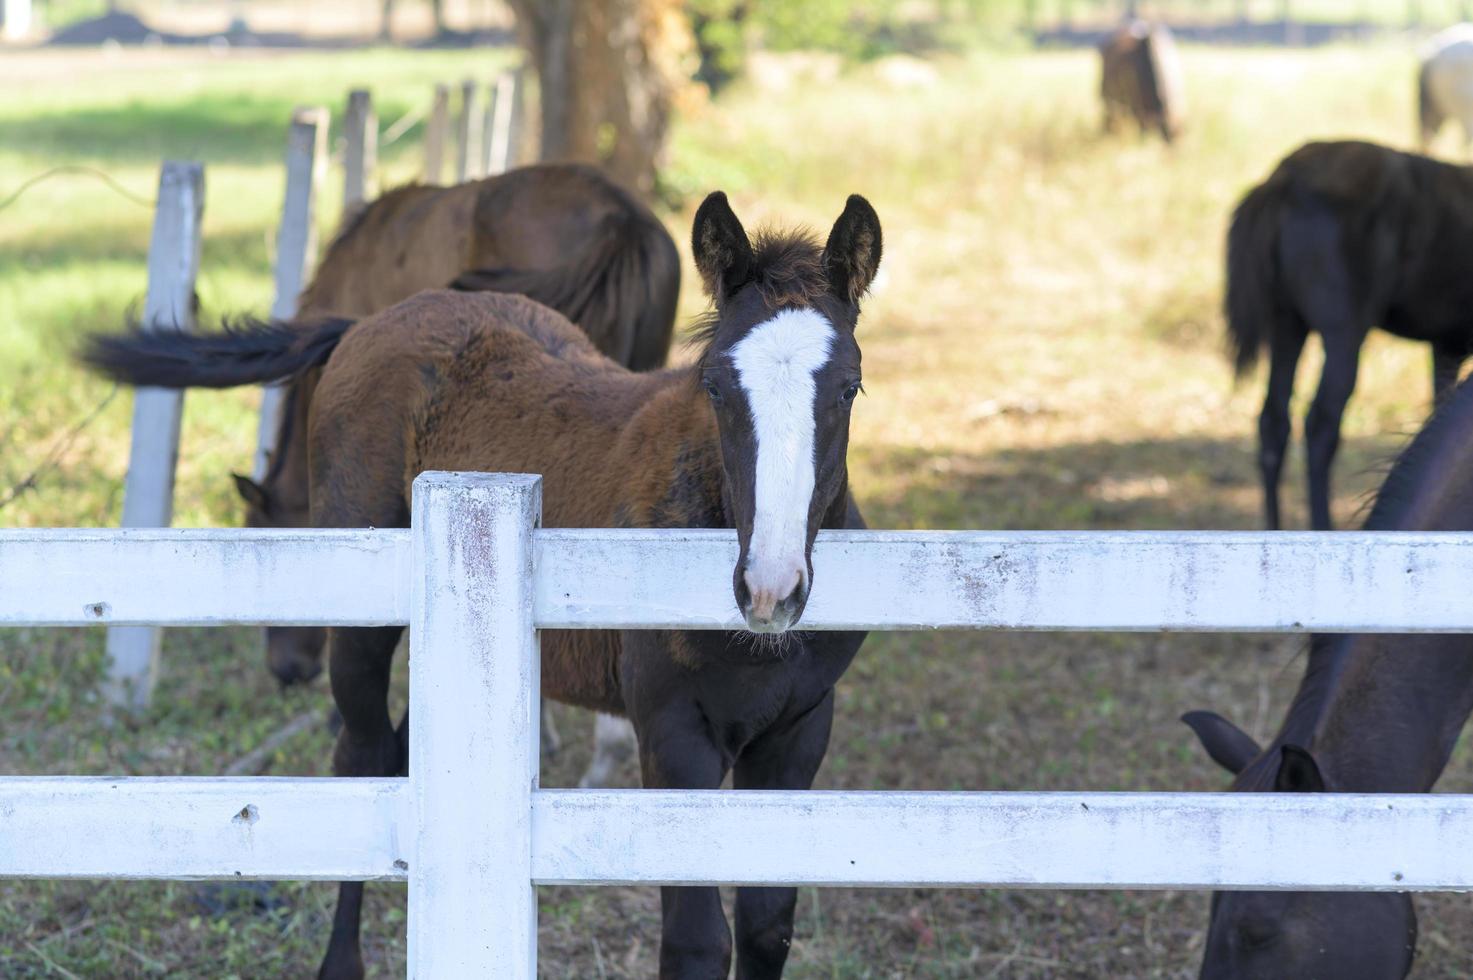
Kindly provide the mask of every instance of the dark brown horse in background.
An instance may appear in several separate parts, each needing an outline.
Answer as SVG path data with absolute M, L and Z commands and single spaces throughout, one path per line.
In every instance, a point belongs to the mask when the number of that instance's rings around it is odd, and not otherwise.
M 1100 92 L 1104 107 L 1104 129 L 1107 134 L 1116 132 L 1126 116 L 1134 119 L 1142 133 L 1157 131 L 1168 144 L 1180 134 L 1185 110 L 1182 71 L 1173 35 L 1164 24 L 1130 20 L 1111 33 L 1100 45 L 1102 67 Z
M 1473 336 L 1473 278 L 1468 272 L 1473 251 L 1473 170 L 1364 142 L 1308 143 L 1283 160 L 1266 181 L 1249 192 L 1236 209 L 1228 236 L 1226 314 L 1239 377 L 1253 367 L 1262 346 L 1270 351 L 1270 374 L 1259 426 L 1261 471 L 1266 523 L 1271 529 L 1281 526 L 1278 488 L 1291 428 L 1289 406 L 1297 363 L 1309 333 L 1319 333 L 1326 354 L 1319 386 L 1305 420 L 1309 500 L 1313 528 L 1330 529 L 1330 475 L 1345 407 L 1356 385 L 1360 348 L 1372 326 L 1432 345 L 1434 396 L 1441 397 L 1455 382 Z
M 1206 711 L 1185 715 L 1212 759 L 1234 774 L 1233 791 L 1389 793 L 1426 793 L 1434 787 L 1473 707 L 1473 635 L 1369 635 L 1313 636 L 1306 673 L 1278 734 L 1265 750 L 1230 722 Z M 1223 892 L 1214 896 L 1202 976 L 1206 980 L 1246 980 L 1261 977 L 1322 977 L 1349 980 L 1399 980 L 1411 967 L 1417 931 L 1413 902 L 1405 893 L 1353 893 Z M 1367 530 L 1473 531 L 1473 381 L 1458 387 L 1393 466 L 1364 525 Z
M 740 551 L 731 578 L 734 602 L 750 631 L 543 631 L 543 694 L 598 711 L 627 714 L 637 731 L 645 787 L 716 790 L 730 771 L 735 788 L 807 789 L 826 753 L 837 682 L 857 652 L 864 633 L 796 630 L 814 582 L 811 549 L 818 529 L 863 527 L 846 482 L 850 409 L 862 385 L 856 327 L 860 300 L 879 267 L 882 231 L 874 211 L 861 197 L 851 197 L 822 248 L 807 235 L 748 235 L 720 193 L 709 196 L 694 218 L 693 255 L 715 308 L 703 329 L 700 358 L 690 367 L 640 375 L 603 356 L 563 316 L 518 296 L 427 292 L 358 323 L 270 324 L 213 338 L 172 332 L 95 339 L 87 359 L 104 373 L 132 384 L 187 386 L 190 371 L 215 383 L 232 374 L 240 385 L 278 379 L 325 363 L 310 412 L 311 502 L 314 525 L 326 527 L 406 527 L 413 478 L 427 469 L 542 473 L 545 526 L 734 528 Z M 330 629 L 331 688 L 344 722 L 333 763 L 340 776 L 382 776 L 404 771 L 406 728 L 396 731 L 386 709 L 391 661 L 402 627 Z M 716 887 L 663 888 L 662 977 L 727 977 L 734 947 Z M 736 895 L 736 971 L 743 978 L 780 977 L 790 946 L 796 889 L 744 887 Z M 364 975 L 358 940 L 363 883 L 344 883 L 322 976 L 334 980 Z
M 562 313 L 585 331 L 599 350 L 633 370 L 663 367 L 670 346 L 679 291 L 680 259 L 673 241 L 659 220 L 639 201 L 596 168 L 562 164 L 520 168 L 492 178 L 450 187 L 411 185 L 388 192 L 359 212 L 332 243 L 300 301 L 300 317 L 362 317 L 393 305 L 424 289 L 441 287 L 521 293 Z M 275 451 L 260 483 L 236 475 L 236 487 L 248 504 L 248 527 L 310 527 L 306 428 L 319 371 L 311 368 L 288 382 Z M 282 683 L 306 682 L 320 673 L 325 630 L 314 627 L 272 627 L 266 631 L 268 665 Z

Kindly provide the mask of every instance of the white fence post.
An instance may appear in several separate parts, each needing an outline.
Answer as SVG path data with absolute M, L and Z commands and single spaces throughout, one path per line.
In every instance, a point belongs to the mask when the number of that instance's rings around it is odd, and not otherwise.
M 345 117 L 344 187 L 342 217 L 343 222 L 349 221 L 365 202 L 377 195 L 376 169 L 377 165 L 378 130 L 370 92 L 365 89 L 353 89 L 349 94 Z
M 519 163 L 519 147 L 521 120 L 522 75 L 520 71 L 509 71 L 501 74 L 492 88 L 486 116 L 486 131 L 483 137 L 485 162 L 484 173 L 489 176 L 501 174 Z
M 434 88 L 433 100 L 425 131 L 425 166 L 424 179 L 427 184 L 436 185 L 442 183 L 443 167 L 443 153 L 449 122 L 449 88 L 444 84 L 436 84 Z
M 316 192 L 327 166 L 327 138 L 330 112 L 324 107 L 299 108 L 294 111 L 289 133 L 286 160 L 286 184 L 281 226 L 278 231 L 274 276 L 276 292 L 270 314 L 274 319 L 289 320 L 296 314 L 299 296 L 315 263 L 317 244 L 315 213 Z M 267 472 L 278 434 L 283 393 L 281 387 L 273 385 L 262 389 L 257 451 L 253 467 L 253 478 L 260 481 Z
M 201 163 L 168 161 L 162 165 L 148 259 L 148 282 L 142 326 L 145 330 L 192 329 L 194 325 L 194 291 L 200 258 L 202 213 L 204 200 L 204 171 Z M 173 389 L 139 388 L 135 394 L 132 440 L 121 522 L 123 527 L 163 527 L 171 522 L 174 479 L 178 450 L 183 394 Z M 155 625 L 111 628 L 106 641 L 110 664 L 105 696 L 113 706 L 139 708 L 148 705 L 156 678 L 161 631 Z
M 412 497 L 413 572 L 410 588 L 410 764 L 416 838 L 409 870 L 409 974 L 416 978 L 477 977 L 533 980 L 536 976 L 536 896 L 532 881 L 531 805 L 538 778 L 540 655 L 533 615 L 534 530 L 541 516 L 541 479 L 537 476 L 427 473 L 415 479 Z
M 461 108 L 457 123 L 456 182 L 460 183 L 481 176 L 481 145 L 483 141 L 483 118 L 477 109 L 476 98 L 477 84 L 474 79 L 465 79 L 461 86 Z

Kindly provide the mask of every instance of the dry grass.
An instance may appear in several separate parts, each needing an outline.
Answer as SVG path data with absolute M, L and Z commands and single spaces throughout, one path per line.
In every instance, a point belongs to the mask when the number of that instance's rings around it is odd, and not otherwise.
M 1221 239 L 1230 205 L 1284 153 L 1307 138 L 1355 134 L 1403 144 L 1412 131 L 1412 53 L 1392 47 L 1292 52 L 1186 50 L 1193 124 L 1179 147 L 1097 139 L 1093 60 L 1087 54 L 987 55 L 940 64 L 941 83 L 925 90 L 889 90 L 865 71 L 781 93 L 740 89 L 679 127 L 670 179 L 693 194 L 724 186 L 743 218 L 828 223 L 850 190 L 868 194 L 886 224 L 885 278 L 861 324 L 869 395 L 854 413 L 853 482 L 873 527 L 988 528 L 1254 527 L 1258 505 L 1250 438 L 1262 379 L 1234 390 L 1220 344 Z M 1273 729 L 1300 672 L 1296 640 L 1253 636 L 899 634 L 873 636 L 841 686 L 838 719 L 821 787 L 875 789 L 1215 789 L 1225 784 L 1175 718 L 1192 707 L 1215 707 L 1263 737 Z M 1184 977 L 1196 970 L 1207 903 L 1200 894 L 806 890 L 802 895 L 791 977 Z M 0 632 L 0 767 L 13 772 L 213 772 L 322 695 L 321 690 L 278 695 L 265 680 L 251 632 L 178 631 L 169 639 L 167 683 L 147 720 L 121 732 L 103 730 L 90 701 L 100 669 L 100 639 L 92 633 Z M 219 908 L 219 895 L 193 885 L 0 884 L 0 974 L 306 976 L 323 947 L 332 892 L 324 886 L 279 885 L 268 909 Z M 653 974 L 659 922 L 653 889 L 543 889 L 541 957 L 545 977 L 641 977 Z M 1425 350 L 1379 337 L 1369 344 L 1338 470 L 1337 517 L 1348 523 L 1383 459 L 1420 423 L 1429 393 Z M 95 521 L 111 514 L 125 450 L 126 404 L 118 403 L 107 426 L 4 522 Z M 211 460 L 187 459 L 180 494 L 192 520 L 232 520 L 222 467 L 246 459 L 251 435 L 246 396 L 199 398 L 212 427 Z M 78 383 L 53 345 L 25 356 L 47 385 L 10 371 L 1 383 L 29 393 L 9 458 L 32 458 L 73 412 L 62 387 Z M 1459 897 L 1423 899 L 1419 979 L 1469 975 L 1473 925 Z M 376 976 L 402 971 L 403 889 L 374 886 L 367 935 Z M 546 785 L 569 785 L 587 755 L 588 716 L 558 710 L 568 749 L 545 767 Z M 323 773 L 329 738 L 319 732 L 291 744 L 276 761 L 276 773 Z M 9 290 L 36 283 L 38 310 L 60 301 L 41 261 L 24 273 L 0 264 L 0 314 Z M 89 238 L 80 219 L 33 233 L 40 241 L 66 240 L 68 262 Z M 1295 462 L 1285 489 L 1291 522 L 1303 525 L 1302 472 Z M 1473 765 L 1460 750 L 1442 788 L 1473 788 Z M 241 211 L 236 232 L 245 241 L 266 223 Z M 1 259 L 32 247 L 0 230 Z M 1318 370 L 1313 355 L 1302 368 L 1307 388 Z M 0 349 L 28 344 L 0 330 Z M 669 218 L 682 238 L 689 211 Z M 260 283 L 242 272 L 242 296 Z

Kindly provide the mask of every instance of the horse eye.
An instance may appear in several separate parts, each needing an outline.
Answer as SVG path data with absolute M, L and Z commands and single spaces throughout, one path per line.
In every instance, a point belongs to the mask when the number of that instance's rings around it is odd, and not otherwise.
M 722 400 L 721 392 L 713 381 L 709 379 L 703 379 L 702 385 L 708 396 L 713 404 L 721 404 Z
M 841 401 L 846 404 L 852 402 L 862 390 L 862 386 L 858 381 L 845 388 L 841 395 Z

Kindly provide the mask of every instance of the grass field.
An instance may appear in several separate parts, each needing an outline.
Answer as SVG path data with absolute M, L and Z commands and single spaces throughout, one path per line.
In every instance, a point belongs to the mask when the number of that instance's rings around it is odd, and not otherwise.
M 935 86 L 897 90 L 870 69 L 780 92 L 739 88 L 680 122 L 668 176 L 691 200 L 668 221 L 682 239 L 698 193 L 725 187 L 744 220 L 830 222 L 850 190 L 868 195 L 886 224 L 885 276 L 861 323 L 869 395 L 854 411 L 852 481 L 872 526 L 907 528 L 1227 528 L 1256 526 L 1258 502 L 1251 441 L 1262 377 L 1235 390 L 1220 345 L 1221 240 L 1231 203 L 1291 148 L 1308 138 L 1356 135 L 1403 145 L 1413 132 L 1412 52 L 1393 46 L 1311 52 L 1185 49 L 1192 118 L 1179 147 L 1096 137 L 1095 64 L 1090 53 L 991 54 L 940 62 Z M 1187 709 L 1212 706 L 1266 737 L 1298 680 L 1300 643 L 1272 636 L 899 634 L 872 636 L 840 688 L 838 722 L 819 786 L 869 789 L 1217 789 L 1225 783 L 1175 718 Z M 202 295 L 206 315 L 267 305 L 270 233 L 280 198 L 282 125 L 293 102 L 313 98 L 338 106 L 349 84 L 371 81 L 387 121 L 422 97 L 428 83 L 484 66 L 460 54 L 362 53 L 328 56 L 6 55 L 0 86 L 23 93 L 0 104 L 0 191 L 59 163 L 94 164 L 148 196 L 160 156 L 197 156 L 209 162 Z M 1199 958 L 1208 900 L 1202 894 L 804 890 L 790 977 L 1189 977 Z M 104 728 L 95 699 L 103 662 L 101 631 L 0 631 L 0 771 L 14 773 L 216 774 L 292 717 L 327 700 L 324 686 L 279 694 L 264 672 L 254 631 L 171 630 L 156 707 L 133 723 Z M 89 180 L 68 177 L 39 186 L 0 214 L 0 493 L 27 474 L 109 390 L 69 365 L 66 354 L 84 330 L 115 327 L 141 295 L 149 213 Z M 285 882 L 259 894 L 190 884 L 0 883 L 0 976 L 309 976 L 326 941 L 333 889 Z M 543 889 L 542 970 L 547 977 L 650 977 L 659 933 L 655 890 Z M 1368 347 L 1337 473 L 1337 519 L 1350 522 L 1383 461 L 1420 422 L 1430 396 L 1426 350 L 1377 336 Z M 117 519 L 130 405 L 124 393 L 69 445 L 31 491 L 0 511 L 0 526 L 107 524 Z M 190 394 L 178 484 L 178 524 L 231 524 L 239 517 L 225 472 L 247 466 L 254 430 L 252 393 Z M 1462 897 L 1424 898 L 1418 978 L 1467 977 L 1473 967 L 1473 920 Z M 404 890 L 373 885 L 364 942 L 374 976 L 403 975 Z M 569 785 L 587 757 L 588 716 L 557 708 L 567 748 L 545 766 L 545 785 Z M 273 774 L 325 774 L 331 738 L 319 730 L 290 741 L 272 762 Z M 1305 523 L 1298 448 L 1285 491 L 1292 523 Z M 1473 790 L 1473 760 L 1459 750 L 1441 789 Z M 387 151 L 391 175 L 414 172 L 414 135 Z M 1314 353 L 1300 375 L 1307 390 L 1319 368 Z M 688 273 L 686 312 L 701 308 Z

